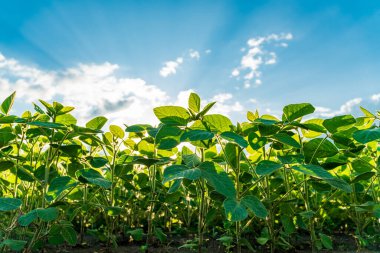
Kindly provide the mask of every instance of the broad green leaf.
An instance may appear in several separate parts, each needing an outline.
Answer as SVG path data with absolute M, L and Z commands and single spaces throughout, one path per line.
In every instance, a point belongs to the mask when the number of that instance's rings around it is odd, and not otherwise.
M 11 141 L 15 139 L 16 137 L 17 136 L 12 133 L 8 132 L 0 132 L 0 148 L 1 148 L 9 144 L 10 142 Z
M 352 189 L 350 185 L 345 181 L 339 178 L 333 177 L 335 178 L 328 178 L 322 179 L 326 182 L 332 186 L 343 191 L 347 193 L 351 193 L 352 191 Z
M 166 167 L 163 174 L 163 184 L 167 182 L 172 180 L 181 179 L 185 178 L 191 180 L 196 180 L 200 178 L 201 176 L 201 172 L 199 168 L 188 168 L 187 166 L 181 165 L 172 165 L 167 167 Z
M 360 106 L 360 110 L 363 112 L 366 117 L 371 118 L 375 118 L 377 117 L 366 109 Z
M 313 158 L 324 158 L 333 156 L 338 153 L 338 150 L 335 145 L 328 140 L 324 138 L 316 138 L 316 139 L 309 140 L 311 141 L 305 143 L 303 148 L 304 150 L 304 154 L 307 162 L 311 160 Z
M 188 103 L 189 109 L 193 111 L 194 113 L 198 113 L 200 110 L 201 99 L 200 99 L 199 95 L 195 93 L 191 93 L 189 97 Z
M 354 117 L 351 115 L 340 115 L 342 116 L 337 116 L 329 119 L 325 119 L 323 123 L 323 126 L 331 133 L 335 133 L 335 132 L 347 129 L 355 125 L 356 121 Z
M 95 168 L 100 168 L 104 166 L 108 163 L 108 160 L 106 158 L 102 157 L 91 157 L 90 161 L 90 165 Z
M 180 142 L 180 137 L 182 133 L 181 129 L 175 126 L 166 125 L 162 125 L 159 129 L 155 137 L 155 142 L 157 146 L 158 149 L 162 149 L 167 150 L 171 149 L 177 146 Z
M 27 241 L 19 240 L 7 239 L 0 243 L 0 247 L 5 246 L 9 248 L 10 250 L 15 251 L 19 251 L 23 250 L 27 243 Z
M 254 132 L 251 132 L 248 136 L 248 142 L 250 146 L 253 150 L 257 150 L 263 147 L 267 142 L 267 138 L 265 137 L 261 137 Z
M 0 109 L 1 107 L 1 111 L 5 114 L 8 115 L 8 114 L 12 107 L 15 99 L 16 92 L 13 92 L 12 94 L 5 99 L 2 103 Z
M 133 240 L 137 241 L 141 241 L 143 238 L 144 232 L 142 228 L 138 228 L 133 230 L 129 230 L 128 229 L 127 234 L 132 236 Z
M 272 136 L 271 137 L 271 138 L 277 141 L 286 145 L 288 145 L 297 148 L 301 148 L 301 145 L 293 138 L 287 134 L 285 133 L 278 133 Z
M 186 109 L 182 107 L 178 106 L 160 106 L 162 107 L 158 107 L 154 108 L 154 113 L 159 120 L 163 123 L 169 125 L 182 126 L 186 126 L 189 121 L 190 117 L 190 115 Z
M 49 201 L 52 201 L 58 197 L 62 192 L 66 190 L 74 187 L 78 185 L 78 182 L 68 176 L 61 176 L 53 179 L 50 184 L 46 195 L 46 199 Z
M 290 121 L 288 122 L 293 121 L 306 115 L 313 113 L 315 110 L 315 108 L 309 103 L 302 103 L 298 104 L 292 104 L 286 105 L 283 109 L 283 120 Z
M 0 211 L 10 211 L 18 209 L 22 204 L 22 201 L 20 199 L 14 198 L 1 197 L 0 200 Z
M 267 160 L 263 160 L 259 162 L 256 168 L 256 173 L 259 175 L 264 176 L 272 174 L 274 172 L 282 167 L 283 165 L 279 163 L 272 161 Z
M 76 172 L 76 175 L 80 181 L 85 181 L 83 182 L 88 183 L 96 185 L 107 189 L 110 188 L 112 183 L 108 180 L 103 177 L 99 172 L 93 169 L 83 169 Z
M 56 121 L 55 122 L 60 124 L 67 125 L 73 125 L 77 124 L 77 119 L 73 116 L 70 114 L 64 114 L 60 115 L 56 117 Z
M 203 121 L 207 123 L 210 128 L 211 131 L 216 132 L 223 132 L 230 131 L 232 124 L 231 120 L 225 116 L 218 114 L 211 114 L 203 117 Z
M 110 131 L 113 135 L 114 136 L 118 138 L 123 139 L 125 135 L 124 131 L 119 126 L 115 125 L 110 125 L 109 128 Z
M 360 130 L 355 132 L 354 131 L 353 137 L 355 140 L 361 143 L 365 144 L 372 141 L 380 140 L 380 128 L 373 128 L 371 129 Z
M 74 246 L 77 244 L 77 234 L 73 227 L 69 226 L 62 226 L 61 230 L 61 234 L 64 239 L 69 245 Z
M 14 163 L 11 161 L 0 161 L 0 172 L 3 171 L 9 170 L 10 169 L 14 167 Z
M 214 133 L 204 130 L 187 130 L 181 137 L 181 142 L 192 141 L 210 140 L 211 139 L 214 137 Z
M 323 246 L 327 249 L 328 249 L 332 250 L 333 248 L 333 246 L 332 241 L 330 237 L 322 233 L 319 233 L 320 238 Z
M 225 214 L 228 220 L 235 222 L 241 221 L 247 218 L 248 214 L 246 208 L 242 205 L 243 204 L 235 199 L 233 199 L 228 198 L 224 201 L 223 205 L 225 210 Z
M 377 173 L 370 171 L 369 172 L 365 172 L 360 174 L 354 178 L 351 182 L 352 184 L 356 183 L 360 181 L 367 181 L 373 177 Z
M 198 167 L 201 171 L 202 175 L 202 177 L 206 179 L 208 184 L 209 184 L 219 193 L 223 195 L 228 198 L 234 198 L 236 195 L 236 191 L 234 185 L 232 181 L 228 176 L 228 175 L 224 170 L 224 169 L 218 166 L 212 162 L 207 161 L 200 164 Z
M 108 119 L 102 116 L 99 116 L 92 119 L 88 122 L 86 124 L 86 128 L 88 128 L 97 130 L 101 130 L 101 128 L 105 125 L 108 120 Z
M 243 148 L 246 148 L 248 146 L 248 142 L 241 136 L 233 132 L 228 131 L 220 134 L 220 137 L 230 142 L 232 142 L 238 145 Z
M 252 211 L 255 215 L 256 216 L 260 218 L 265 219 L 268 214 L 268 212 L 267 210 L 260 200 L 256 197 L 252 195 L 246 195 L 248 196 L 244 196 L 241 200 L 241 203 L 246 207 Z
M 49 207 L 51 208 L 42 209 L 44 208 L 38 208 L 33 210 L 28 213 L 23 215 L 18 218 L 18 223 L 22 226 L 28 226 L 38 218 L 39 218 L 43 221 L 48 222 L 53 221 L 57 219 L 59 214 L 58 209 L 54 207 Z
M 359 159 L 354 159 L 351 163 L 352 168 L 357 172 L 360 173 L 368 172 L 372 170 L 373 170 L 373 167 L 370 163 L 363 159 L 357 158 Z

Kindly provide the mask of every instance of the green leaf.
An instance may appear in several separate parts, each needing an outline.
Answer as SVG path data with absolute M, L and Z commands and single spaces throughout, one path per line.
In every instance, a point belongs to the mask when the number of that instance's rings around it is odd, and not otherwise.
M 323 246 L 327 249 L 328 249 L 332 250 L 333 248 L 333 246 L 332 241 L 330 237 L 322 233 L 319 233 L 320 238 Z
M 25 246 L 27 243 L 27 241 L 19 240 L 7 239 L 0 243 L 1 248 L 3 246 L 5 246 L 12 250 L 13 251 L 19 251 L 23 250 Z
M 293 121 L 299 118 L 312 113 L 316 110 L 315 109 L 310 103 L 302 103 L 298 104 L 292 104 L 286 105 L 283 109 L 283 120 L 290 121 L 288 122 Z
M 3 113 L 7 115 L 8 115 L 8 114 L 12 107 L 15 99 L 16 92 L 13 92 L 12 94 L 5 99 L 2 103 L 0 108 Z
M 212 186 L 217 192 L 223 195 L 228 198 L 234 198 L 236 195 L 236 191 L 234 185 L 232 181 L 228 176 L 228 175 L 224 170 L 224 169 L 212 162 L 207 161 L 202 163 L 197 168 L 201 169 L 202 177 L 206 179 L 208 184 Z
M 360 106 L 360 110 L 363 112 L 366 117 L 371 118 L 375 118 L 377 117 L 366 109 Z
M 108 162 L 108 160 L 106 158 L 102 157 L 91 157 L 90 161 L 90 165 L 95 168 L 100 168 L 105 166 Z
M 242 205 L 243 204 L 235 199 L 231 199 L 229 198 L 225 200 L 223 204 L 225 210 L 225 214 L 228 220 L 234 222 L 242 221 L 243 220 L 247 218 L 248 214 L 246 208 Z
M 14 163 L 11 161 L 0 161 L 0 172 L 5 171 L 14 167 Z
M 152 126 L 147 124 L 134 124 L 136 125 L 131 125 L 126 128 L 125 131 L 125 132 L 129 132 L 140 133 L 145 131 L 151 128 L 152 128 Z
M 297 148 L 301 148 L 301 145 L 293 138 L 287 134 L 285 133 L 276 133 L 278 134 L 274 134 L 271 138 L 279 142 L 289 146 Z
M 166 167 L 163 174 L 163 184 L 167 182 L 172 180 L 181 179 L 185 178 L 191 180 L 196 180 L 200 178 L 201 176 L 201 172 L 199 168 L 188 168 L 187 166 L 181 165 L 172 165 L 167 167 Z
M 123 139 L 125 135 L 124 131 L 119 126 L 115 125 L 110 125 L 109 128 L 110 131 L 113 135 L 114 136 L 118 138 Z
M 138 228 L 136 229 L 127 231 L 127 234 L 131 235 L 133 239 L 133 240 L 137 241 L 141 241 L 143 238 L 144 233 L 142 228 Z
M 59 129 L 63 129 L 67 128 L 62 124 L 49 122 L 43 122 L 36 121 L 32 122 L 27 122 L 26 124 L 33 126 L 35 126 L 45 128 Z
M 63 115 L 58 115 L 56 118 L 55 124 L 56 123 L 57 123 L 65 125 L 73 125 L 77 124 L 77 119 L 73 116 L 70 114 L 61 114 Z
M 363 159 L 359 158 L 357 159 L 353 159 L 355 160 L 351 161 L 351 165 L 354 170 L 359 173 L 363 173 L 371 171 L 373 168 L 373 167 L 370 163 Z
M 240 160 L 238 156 L 240 152 L 239 149 L 241 148 L 235 144 L 229 142 L 229 143 L 226 144 L 224 149 L 224 153 L 226 161 L 233 169 L 236 169 L 239 161 Z
M 216 102 L 212 102 L 208 104 L 207 104 L 199 114 L 199 116 L 204 117 L 202 116 L 206 115 L 207 112 L 213 107 Z
M 358 182 L 361 181 L 366 181 L 370 179 L 375 175 L 376 175 L 376 173 L 371 171 L 367 172 L 365 172 L 361 174 L 360 174 L 353 179 L 351 183 L 353 184 Z
M 8 132 L 0 132 L 0 148 L 1 148 L 9 144 L 9 142 L 15 139 L 16 137 L 17 136 L 12 133 Z
M 320 166 L 311 164 L 306 164 L 302 165 L 298 165 L 292 166 L 293 169 L 307 175 L 323 179 L 332 179 L 335 177 L 330 174 L 330 173 Z
M 343 191 L 347 193 L 351 193 L 353 191 L 350 185 L 345 181 L 339 178 L 333 177 L 335 178 L 328 178 L 322 179 L 326 182 L 332 186 Z
M 39 218 L 43 221 L 48 222 L 56 220 L 58 217 L 59 213 L 58 209 L 54 207 L 49 207 L 51 208 L 42 209 L 44 208 L 38 208 L 33 210 L 28 213 L 23 215 L 18 218 L 18 223 L 22 226 L 28 226 L 38 218 Z
M 79 183 L 70 177 L 68 176 L 61 176 L 53 179 L 50 184 L 46 195 L 46 199 L 49 201 L 52 201 L 58 197 L 62 192 L 66 190 L 74 187 L 78 185 Z
M 157 144 L 157 148 L 159 149 L 168 150 L 173 148 L 177 146 L 180 142 L 180 137 L 182 133 L 181 129 L 175 126 L 166 125 L 162 125 L 159 129 L 155 137 L 155 143 Z
M 10 211 L 18 209 L 22 204 L 22 202 L 21 200 L 16 198 L 11 198 L 4 197 L 0 198 L 0 211 Z
M 272 174 L 274 172 L 282 167 L 283 165 L 279 163 L 272 161 L 267 160 L 263 160 L 259 162 L 256 168 L 256 173 L 261 176 L 264 176 Z
M 306 161 L 308 162 L 313 158 L 320 158 L 331 157 L 338 153 L 338 150 L 335 145 L 328 140 L 324 138 L 317 138 L 309 141 L 304 144 L 304 153 Z
M 231 120 L 225 116 L 218 114 L 211 114 L 203 117 L 203 121 L 207 123 L 210 128 L 211 131 L 216 132 L 223 132 L 230 131 L 232 124 Z
M 112 183 L 108 180 L 103 177 L 99 172 L 93 169 L 83 169 L 76 172 L 76 175 L 80 181 L 85 181 L 83 182 L 88 183 L 96 185 L 107 189 L 110 188 Z
M 371 128 L 373 129 L 369 129 L 361 130 L 354 132 L 353 137 L 355 140 L 361 143 L 365 144 L 369 142 L 379 140 L 380 138 L 380 128 Z
M 188 103 L 189 109 L 193 111 L 194 113 L 198 113 L 200 110 L 201 99 L 200 99 L 199 95 L 195 93 L 191 93 L 189 97 Z
M 256 216 L 260 218 L 265 219 L 268 214 L 268 212 L 267 210 L 260 200 L 255 196 L 251 195 L 247 195 L 241 199 L 241 203 L 246 207 L 251 210 L 254 214 Z
M 267 142 L 267 138 L 265 137 L 261 137 L 254 132 L 251 132 L 248 136 L 248 142 L 249 144 L 253 150 L 257 150 L 263 147 Z
M 334 133 L 338 131 L 345 130 L 355 125 L 356 121 L 354 117 L 351 115 L 340 115 L 342 116 L 337 116 L 323 121 L 323 125 L 330 133 Z
M 160 106 L 162 107 L 158 107 L 154 108 L 154 113 L 159 120 L 163 123 L 169 125 L 182 126 L 186 126 L 189 121 L 190 117 L 190 115 L 185 108 L 178 106 Z
M 204 130 L 189 130 L 183 134 L 180 139 L 182 141 L 180 142 L 193 141 L 209 140 L 212 139 L 214 137 L 214 133 Z
M 220 134 L 220 137 L 226 140 L 234 143 L 238 145 L 243 148 L 246 148 L 248 146 L 248 142 L 241 136 L 233 132 L 228 131 Z
M 108 120 L 108 119 L 102 116 L 99 116 L 92 119 L 88 122 L 86 124 L 86 128 L 88 128 L 96 130 L 101 130 L 101 128 L 105 125 Z
M 65 241 L 70 245 L 75 246 L 77 243 L 77 234 L 73 227 L 71 226 L 62 226 L 61 230 L 61 234 Z

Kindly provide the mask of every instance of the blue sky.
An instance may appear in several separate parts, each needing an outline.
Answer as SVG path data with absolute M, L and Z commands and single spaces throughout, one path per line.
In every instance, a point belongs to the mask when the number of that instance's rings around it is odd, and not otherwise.
M 15 112 L 33 108 L 30 103 L 39 97 L 49 100 L 59 100 L 76 105 L 78 117 L 88 118 L 96 114 L 105 114 L 122 122 L 152 120 L 151 108 L 160 104 L 169 103 L 183 104 L 189 90 L 195 90 L 207 101 L 218 99 L 220 104 L 216 112 L 226 113 L 239 120 L 243 118 L 246 110 L 258 109 L 263 113 L 270 112 L 278 115 L 287 103 L 309 102 L 318 107 L 317 117 L 356 112 L 360 104 L 373 111 L 380 108 L 380 2 L 374 1 L 176 1 L 102 1 L 98 0 L 80 1 L 14 1 L 0 2 L 0 89 L 2 96 L 15 89 L 19 94 Z

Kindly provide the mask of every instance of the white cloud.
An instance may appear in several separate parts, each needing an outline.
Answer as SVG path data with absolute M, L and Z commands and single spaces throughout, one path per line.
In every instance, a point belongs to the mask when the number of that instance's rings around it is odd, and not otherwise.
M 374 94 L 371 96 L 371 100 L 376 103 L 380 102 L 380 93 L 376 94 Z
M 210 49 L 209 49 L 205 50 L 206 55 L 207 54 L 209 54 L 213 51 Z
M 76 106 L 73 113 L 79 120 L 80 125 L 95 116 L 104 115 L 114 124 L 125 124 L 147 123 L 154 124 L 159 123 L 153 112 L 153 108 L 162 105 L 175 104 L 187 107 L 188 97 L 193 90 L 180 91 L 173 100 L 166 92 L 158 87 L 147 83 L 143 79 L 137 78 L 120 77 L 116 74 L 120 66 L 107 62 L 100 64 L 82 64 L 60 71 L 46 71 L 37 67 L 32 67 L 21 63 L 14 59 L 4 57 L 0 52 L 0 91 L 3 97 L 17 90 L 17 96 L 15 108 L 31 107 L 30 102 L 37 102 L 40 98 L 49 102 L 53 100 L 59 101 L 66 105 Z M 212 99 L 202 98 L 203 106 L 212 101 L 217 101 L 213 112 L 227 114 L 242 111 L 243 107 L 240 103 L 234 100 L 232 94 L 226 93 L 218 93 Z
M 276 53 L 272 51 L 269 51 L 265 48 L 273 42 L 281 42 L 274 45 L 275 46 L 287 47 L 287 44 L 282 41 L 292 40 L 293 36 L 291 33 L 283 33 L 281 34 L 272 34 L 265 37 L 260 37 L 252 38 L 247 41 L 248 51 L 241 49 L 242 52 L 247 52 L 243 56 L 241 60 L 240 65 L 232 70 L 232 76 L 239 78 L 242 74 L 245 81 L 244 82 L 244 87 L 247 88 L 251 87 L 251 82 L 254 81 L 254 86 L 256 87 L 262 83 L 261 78 L 261 68 L 263 64 L 267 65 L 271 65 L 277 63 L 277 57 Z
M 362 98 L 355 98 L 350 100 L 349 100 L 342 105 L 340 107 L 338 110 L 332 110 L 331 108 L 323 107 L 316 107 L 315 113 L 323 117 L 333 117 L 338 115 L 342 115 L 351 113 L 354 107 L 358 105 L 362 102 Z
M 175 61 L 169 61 L 165 62 L 163 67 L 161 68 L 160 73 L 161 76 L 166 77 L 170 75 L 176 74 L 177 70 L 178 67 L 183 63 L 183 59 L 182 57 L 178 57 Z
M 199 60 L 200 58 L 200 53 L 198 51 L 191 49 L 190 48 L 189 53 L 190 58 L 195 58 L 193 59 Z

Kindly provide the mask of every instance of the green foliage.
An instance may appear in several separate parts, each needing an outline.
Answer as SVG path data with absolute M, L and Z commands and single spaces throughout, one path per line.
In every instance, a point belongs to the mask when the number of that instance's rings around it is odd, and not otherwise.
M 339 248 L 334 237 L 336 233 L 354 234 L 361 247 L 375 248 L 380 230 L 378 223 L 380 216 L 380 149 L 379 112 L 372 113 L 361 107 L 364 116 L 343 115 L 325 119 L 309 118 L 315 109 L 310 103 L 292 104 L 284 106 L 282 120 L 270 115 L 260 115 L 257 110 L 247 113 L 247 121 L 234 124 L 227 116 L 209 113 L 215 102 L 203 106 L 200 96 L 191 92 L 187 108 L 176 106 L 161 106 L 153 109 L 160 125 L 134 124 L 123 127 L 107 124 L 107 118 L 100 116 L 93 118 L 83 127 L 78 125 L 73 107 L 41 100 L 33 106 L 35 112 L 27 111 L 20 116 L 10 115 L 15 98 L 15 92 L 1 103 L 0 124 L 0 213 L 2 220 L 0 227 L 0 250 L 33 252 L 47 248 L 85 244 L 87 238 L 94 238 L 109 248 L 123 242 L 132 241 L 145 251 L 158 244 L 166 245 L 186 231 L 197 236 L 180 247 L 207 251 L 205 241 L 215 239 L 228 251 L 241 252 L 243 247 L 251 251 L 285 252 L 299 247 L 295 238 L 309 234 L 311 242 L 305 242 L 315 250 Z

